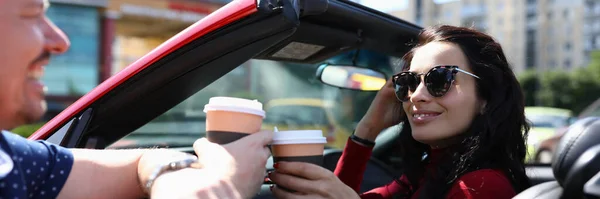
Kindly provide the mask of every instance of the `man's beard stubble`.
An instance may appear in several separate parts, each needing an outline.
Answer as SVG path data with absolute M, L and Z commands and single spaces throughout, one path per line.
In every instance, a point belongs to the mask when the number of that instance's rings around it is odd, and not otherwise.
M 45 93 L 40 93 L 42 98 L 38 103 L 38 99 L 33 99 L 28 96 L 28 92 L 24 91 L 23 96 L 24 101 L 19 110 L 18 115 L 22 120 L 22 124 L 30 124 L 38 122 L 42 119 L 47 110 L 47 103 L 45 99 Z M 31 62 L 30 66 L 40 62 L 43 62 L 50 59 L 51 54 L 48 50 L 43 50 L 38 57 Z

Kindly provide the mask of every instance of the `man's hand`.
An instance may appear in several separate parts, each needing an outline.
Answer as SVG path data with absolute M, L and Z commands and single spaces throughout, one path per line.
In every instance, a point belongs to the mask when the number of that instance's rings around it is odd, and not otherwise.
M 211 143 L 205 139 L 200 139 L 194 143 L 194 149 L 199 158 L 199 162 L 203 166 L 202 170 L 204 170 L 211 175 L 215 175 L 223 186 L 229 186 L 230 183 L 233 187 L 231 190 L 237 191 L 236 196 L 240 196 L 243 198 L 251 198 L 257 193 L 265 177 L 265 168 L 266 162 L 270 154 L 270 150 L 265 146 L 272 141 L 273 132 L 268 131 L 262 131 L 250 135 L 231 143 L 222 146 L 217 144 Z
M 174 199 L 183 198 L 187 199 L 191 198 L 206 199 L 231 199 L 244 198 L 232 181 L 223 179 L 223 178 L 207 169 L 201 169 L 187 168 L 181 170 L 165 173 L 157 178 L 153 186 L 151 196 L 150 198 L 157 199 Z
M 265 166 L 270 153 L 266 145 L 272 141 L 272 132 L 262 131 L 245 137 L 241 139 L 226 145 L 220 145 L 210 142 L 205 138 L 197 140 L 194 144 L 194 149 L 197 155 L 201 168 L 189 168 L 165 173 L 157 177 L 152 187 L 151 198 L 251 198 L 257 193 L 265 177 Z M 144 176 L 156 167 L 143 165 L 158 165 L 157 162 L 163 162 L 185 155 L 184 153 L 168 150 L 152 150 L 145 153 L 140 162 L 141 165 L 138 169 L 141 179 L 142 184 L 145 183 Z

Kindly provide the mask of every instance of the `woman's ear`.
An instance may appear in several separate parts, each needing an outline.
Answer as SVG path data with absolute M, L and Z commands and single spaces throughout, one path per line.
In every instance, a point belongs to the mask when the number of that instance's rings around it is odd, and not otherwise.
M 487 101 L 483 101 L 480 106 L 480 113 L 482 116 L 485 112 L 486 107 L 487 103 Z

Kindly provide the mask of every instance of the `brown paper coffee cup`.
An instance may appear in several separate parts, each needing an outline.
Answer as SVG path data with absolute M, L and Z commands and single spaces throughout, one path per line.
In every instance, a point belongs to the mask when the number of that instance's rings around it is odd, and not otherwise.
M 305 162 L 315 164 L 323 167 L 323 158 L 324 144 L 317 143 L 315 144 L 292 144 L 272 145 L 272 153 L 274 162 L 282 161 L 299 162 Z
M 271 148 L 274 162 L 283 161 L 312 163 L 323 167 L 323 158 L 324 146 L 327 142 L 325 137 L 322 136 L 322 130 L 298 130 L 296 131 L 284 131 L 276 132 L 275 131 Z M 287 191 L 294 192 L 294 191 L 278 185 L 281 188 Z

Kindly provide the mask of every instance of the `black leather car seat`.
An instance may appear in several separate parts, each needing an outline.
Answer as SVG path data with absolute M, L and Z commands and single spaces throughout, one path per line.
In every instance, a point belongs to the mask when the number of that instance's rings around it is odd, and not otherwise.
M 582 119 L 571 125 L 558 144 L 552 162 L 552 168 L 556 181 L 547 182 L 532 187 L 518 194 L 513 198 L 520 199 L 544 199 L 567 198 L 581 198 L 583 191 L 583 184 L 587 181 L 600 170 L 600 147 L 593 147 L 600 144 L 600 118 L 596 117 L 591 117 Z
M 584 198 L 584 186 L 594 175 L 600 171 L 600 144 L 594 146 L 583 153 L 577 160 L 573 165 L 564 181 L 562 198 Z M 598 122 L 596 126 L 596 128 L 600 128 L 600 122 Z

